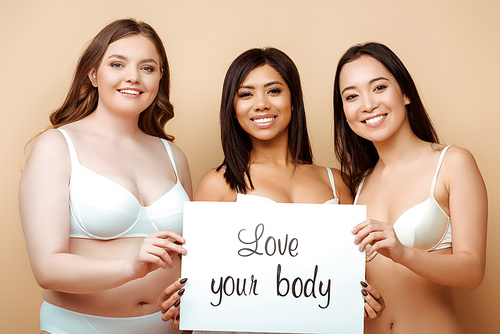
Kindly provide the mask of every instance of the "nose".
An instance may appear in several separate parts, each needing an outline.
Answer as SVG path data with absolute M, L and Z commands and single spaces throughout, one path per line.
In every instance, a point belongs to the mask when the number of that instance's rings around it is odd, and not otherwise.
M 255 99 L 254 110 L 258 111 L 267 110 L 269 109 L 269 102 L 268 97 L 264 94 L 257 94 Z
M 139 83 L 140 81 L 140 77 L 139 70 L 131 67 L 129 67 L 128 70 L 125 75 L 125 81 L 128 83 Z
M 363 98 L 363 103 L 362 105 L 363 111 L 368 113 L 372 112 L 380 106 L 380 104 L 370 93 Z

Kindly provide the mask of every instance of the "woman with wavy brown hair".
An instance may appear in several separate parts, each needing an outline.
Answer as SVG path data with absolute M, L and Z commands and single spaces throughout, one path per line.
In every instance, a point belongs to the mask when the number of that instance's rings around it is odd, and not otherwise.
M 36 140 L 21 179 L 19 196 L 21 219 L 34 276 L 43 290 L 43 303 L 40 315 L 42 333 L 176 333 L 162 320 L 156 300 L 163 289 L 178 278 L 180 273 L 180 258 L 175 254 L 184 254 L 182 232 L 183 203 L 192 197 L 191 180 L 187 161 L 181 150 L 172 143 L 173 137 L 165 133 L 164 126 L 173 116 L 173 107 L 169 100 L 169 68 L 163 44 L 154 29 L 146 23 L 126 19 L 112 22 L 97 34 L 81 56 L 68 94 L 62 106 L 50 116 L 52 128 L 42 133 Z

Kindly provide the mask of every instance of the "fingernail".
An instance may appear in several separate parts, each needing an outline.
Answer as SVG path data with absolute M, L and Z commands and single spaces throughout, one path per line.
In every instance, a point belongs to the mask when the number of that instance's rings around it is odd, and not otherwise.
M 368 294 L 365 290 L 361 290 L 361 291 L 363 295 L 364 296 L 368 296 Z
M 182 278 L 179 282 L 179 283 L 184 284 L 187 280 L 187 278 Z
M 178 307 L 180 303 L 180 300 L 178 300 L 174 303 L 174 307 Z
M 364 281 L 360 281 L 360 284 L 365 288 L 369 287 L 368 286 L 368 284 Z
M 356 229 L 355 227 L 350 231 L 353 233 L 355 233 Z
M 180 318 L 180 314 L 179 313 L 176 317 L 177 322 Z
M 366 299 L 364 299 L 364 303 L 367 303 Z
M 178 291 L 178 295 L 180 296 L 184 294 L 183 293 L 186 291 L 184 290 L 186 289 L 182 288 Z

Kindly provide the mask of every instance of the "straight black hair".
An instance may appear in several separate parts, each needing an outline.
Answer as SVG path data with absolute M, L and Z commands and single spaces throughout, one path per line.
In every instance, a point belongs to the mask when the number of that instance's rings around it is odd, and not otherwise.
M 344 181 L 354 195 L 363 178 L 372 171 L 379 158 L 378 152 L 372 142 L 359 136 L 352 130 L 347 122 L 344 112 L 339 83 L 340 73 L 344 65 L 358 59 L 362 56 L 369 56 L 380 62 L 394 77 L 399 85 L 403 95 L 409 98 L 410 102 L 406 107 L 408 120 L 412 130 L 417 137 L 427 142 L 440 143 L 437 134 L 421 100 L 414 82 L 406 67 L 393 51 L 383 44 L 372 42 L 362 44 L 357 44 L 348 49 L 338 62 L 334 83 L 333 101 L 334 109 L 334 144 L 336 157 L 340 163 Z
M 312 164 L 312 152 L 308 136 L 302 90 L 299 73 L 293 61 L 283 52 L 275 48 L 268 47 L 266 48 L 256 48 L 245 51 L 236 58 L 229 67 L 224 80 L 221 102 L 220 113 L 221 139 L 224 156 L 223 162 L 216 170 L 225 169 L 224 177 L 231 189 L 244 193 L 254 189 L 250 175 L 250 154 L 253 146 L 249 135 L 241 127 L 235 116 L 234 100 L 239 88 L 249 73 L 254 69 L 268 64 L 281 75 L 287 84 L 291 94 L 291 108 L 292 112 L 291 119 L 288 129 L 288 149 L 295 165 L 300 164 Z

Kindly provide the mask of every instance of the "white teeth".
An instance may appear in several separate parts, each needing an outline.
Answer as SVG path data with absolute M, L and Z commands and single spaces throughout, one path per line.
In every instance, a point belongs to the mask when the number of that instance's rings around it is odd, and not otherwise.
M 267 117 L 269 118 L 265 118 L 253 119 L 253 122 L 258 123 L 265 123 L 270 122 L 274 120 L 274 117 Z
M 383 119 L 386 115 L 381 115 L 383 116 L 380 116 L 373 118 L 365 120 L 365 123 L 370 124 L 372 124 L 378 122 Z
M 120 90 L 121 93 L 125 93 L 130 94 L 137 95 L 141 94 L 138 91 L 127 89 L 123 90 Z

